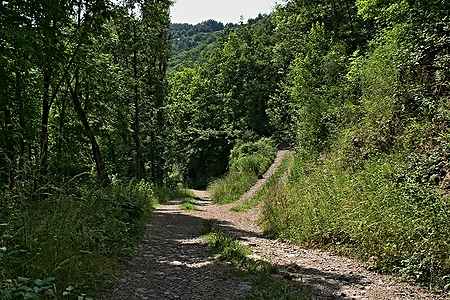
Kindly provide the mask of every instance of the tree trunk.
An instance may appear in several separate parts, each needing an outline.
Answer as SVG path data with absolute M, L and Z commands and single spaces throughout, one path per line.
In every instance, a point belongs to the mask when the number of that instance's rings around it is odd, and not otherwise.
M 134 106 L 135 112 L 134 110 L 133 131 L 133 137 L 135 145 L 136 150 L 135 163 L 136 163 L 135 168 L 135 175 L 137 179 L 143 179 L 145 170 L 143 159 L 142 147 L 140 139 L 140 115 L 138 83 L 137 57 L 137 52 L 138 51 L 134 50 L 133 57 L 133 62 L 134 84 L 135 84 L 134 89 Z
M 42 106 L 41 125 L 40 148 L 40 171 L 41 179 L 45 177 L 48 173 L 48 130 L 50 107 L 50 92 L 51 72 L 49 68 L 44 68 L 43 81 L 43 89 Z
M 110 182 L 103 160 L 100 149 L 95 136 L 87 118 L 86 112 L 84 110 L 81 104 L 79 93 L 79 85 L 78 78 L 76 78 L 75 89 L 71 89 L 72 100 L 74 105 L 75 110 L 85 130 L 85 133 L 89 139 L 91 146 L 92 154 L 96 167 L 96 172 L 97 180 L 103 184 L 109 184 Z
M 25 117 L 25 107 L 22 90 L 23 90 L 23 82 L 22 77 L 21 70 L 16 70 L 16 100 L 18 104 L 19 114 L 19 120 L 20 132 L 21 136 L 19 146 L 20 144 L 18 164 L 17 169 L 22 171 L 25 160 L 25 150 L 28 138 L 27 137 L 28 132 L 27 131 Z
M 161 46 L 158 57 L 158 73 L 156 95 L 156 120 L 157 134 L 158 138 L 156 138 L 157 154 L 157 159 L 154 172 L 156 176 L 156 181 L 162 183 L 164 179 L 165 173 L 164 169 L 165 163 L 164 155 L 165 127 L 165 119 L 163 107 L 164 107 L 164 100 L 166 96 L 166 88 L 165 81 L 167 69 L 167 52 L 166 54 L 168 36 L 167 29 L 163 28 L 161 30 L 160 39 L 163 43 Z
M 62 98 L 61 103 L 59 121 L 58 135 L 57 150 L 57 157 L 58 167 L 59 169 L 62 162 L 63 154 L 64 134 L 65 117 L 66 113 L 66 100 L 67 94 L 65 94 Z

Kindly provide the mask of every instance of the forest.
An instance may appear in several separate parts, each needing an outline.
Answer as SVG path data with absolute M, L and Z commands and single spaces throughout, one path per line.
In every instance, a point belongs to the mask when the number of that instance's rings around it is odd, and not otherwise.
M 170 23 L 171 0 L 81 0 L 35 1 L 11 0 L 0 3 L 0 299 L 102 299 L 99 295 L 113 285 L 124 257 L 134 256 L 149 221 L 156 217 L 155 209 L 173 199 L 191 197 L 189 188 L 207 190 L 214 204 L 234 203 L 260 179 L 275 159 L 277 149 L 288 149 L 292 152 L 278 174 L 248 203 L 233 210 L 260 209 L 258 224 L 266 236 L 310 248 L 319 248 L 370 263 L 377 273 L 392 274 L 439 292 L 450 290 L 450 35 L 449 2 L 444 0 L 285 0 L 270 13 L 239 24 L 223 24 L 212 19 L 196 25 Z M 295 297 L 256 297 L 248 299 L 300 299 Z

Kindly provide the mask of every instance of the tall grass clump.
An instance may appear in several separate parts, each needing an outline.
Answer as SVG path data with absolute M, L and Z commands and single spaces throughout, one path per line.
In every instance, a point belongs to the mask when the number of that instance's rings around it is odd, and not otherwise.
M 273 141 L 266 138 L 254 142 L 239 144 L 233 149 L 230 156 L 229 171 L 224 177 L 216 180 L 209 185 L 208 189 L 212 197 L 213 201 L 220 203 L 229 203 L 238 200 L 241 195 L 247 191 L 270 166 L 274 159 L 276 154 L 276 148 Z
M 5 194 L 1 202 L 3 208 L 9 211 L 1 215 L 0 240 L 0 299 L 60 299 L 64 295 L 68 299 L 87 299 L 87 295 L 94 296 L 96 290 L 105 285 L 117 269 L 118 257 L 132 253 L 137 241 L 141 235 L 144 225 L 156 201 L 151 185 L 143 181 L 126 184 L 116 183 L 107 187 L 100 187 L 93 184 L 81 184 L 71 183 L 75 186 L 56 189 L 51 192 L 47 199 L 36 201 Z

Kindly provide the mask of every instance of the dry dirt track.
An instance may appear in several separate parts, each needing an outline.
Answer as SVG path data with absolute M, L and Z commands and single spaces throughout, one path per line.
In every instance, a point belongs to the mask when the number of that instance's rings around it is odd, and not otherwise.
M 121 277 L 110 292 L 102 299 L 235 299 L 244 298 L 251 288 L 251 283 L 233 273 L 230 266 L 219 262 L 212 257 L 201 236 L 207 222 L 212 222 L 217 226 L 235 236 L 251 247 L 255 257 L 272 262 L 279 271 L 274 277 L 295 281 L 298 286 L 306 286 L 312 290 L 314 299 L 446 299 L 445 295 L 434 295 L 424 290 L 405 283 L 400 283 L 393 277 L 380 275 L 369 271 L 360 263 L 354 260 L 318 250 L 303 249 L 285 242 L 264 238 L 256 223 L 258 208 L 244 213 L 230 212 L 230 206 L 212 205 L 205 191 L 194 191 L 197 198 L 197 210 L 192 212 L 183 211 L 176 200 L 160 207 L 155 212 L 151 222 L 147 226 L 146 235 L 139 247 L 137 255 L 128 261 Z M 287 152 L 279 152 L 274 165 L 252 191 L 239 201 L 246 201 L 271 176 Z

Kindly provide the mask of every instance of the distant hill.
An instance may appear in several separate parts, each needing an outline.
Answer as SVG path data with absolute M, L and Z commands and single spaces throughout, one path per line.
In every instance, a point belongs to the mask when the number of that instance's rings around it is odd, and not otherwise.
M 212 20 L 208 20 L 195 25 L 183 23 L 184 24 L 177 23 L 171 24 L 170 28 L 171 36 L 170 40 L 171 44 L 171 54 L 169 62 L 170 69 L 176 69 L 182 66 L 188 66 L 198 62 L 202 58 L 201 54 L 209 48 L 216 41 L 219 36 L 225 29 L 238 26 L 234 24 L 230 24 L 224 25 L 223 23 Z

